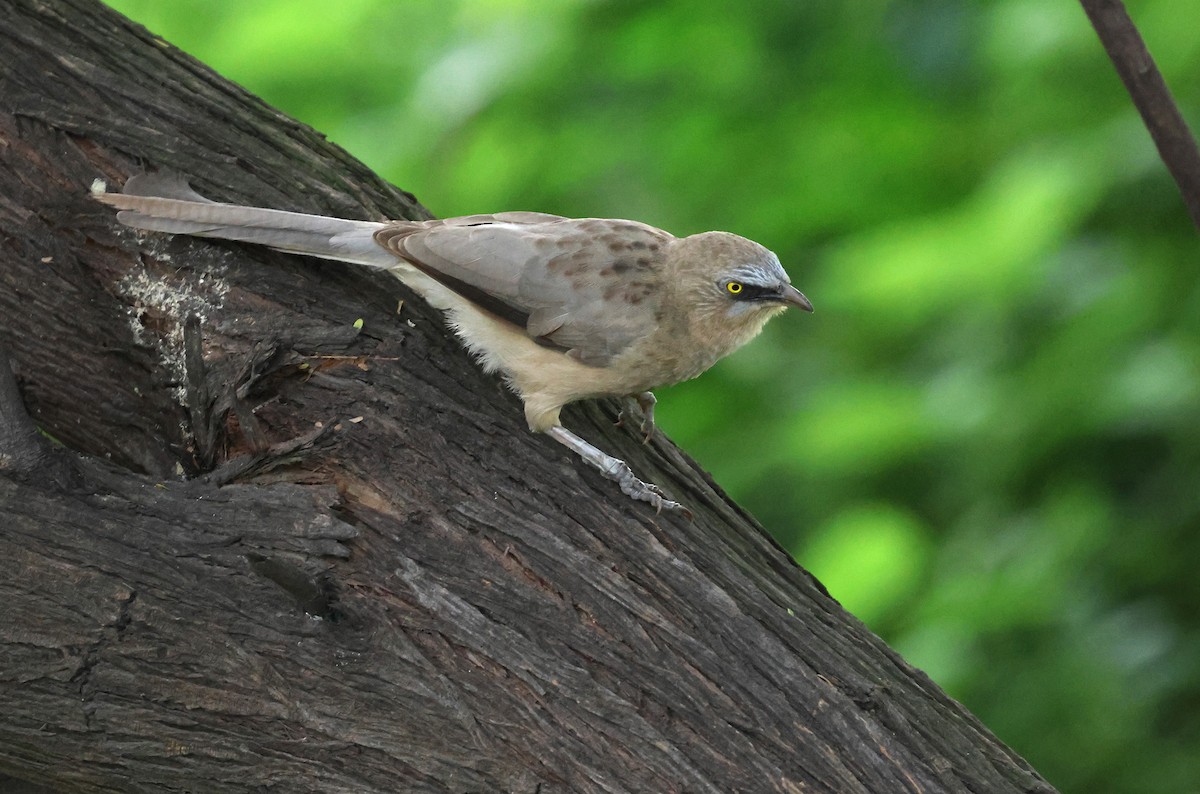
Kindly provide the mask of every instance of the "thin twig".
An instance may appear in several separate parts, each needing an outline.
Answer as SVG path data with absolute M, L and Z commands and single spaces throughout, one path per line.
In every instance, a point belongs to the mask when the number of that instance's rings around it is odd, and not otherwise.
M 1083 7 L 1149 131 L 1168 170 L 1177 184 L 1194 224 L 1200 229 L 1200 151 L 1169 90 L 1121 0 L 1080 0 Z

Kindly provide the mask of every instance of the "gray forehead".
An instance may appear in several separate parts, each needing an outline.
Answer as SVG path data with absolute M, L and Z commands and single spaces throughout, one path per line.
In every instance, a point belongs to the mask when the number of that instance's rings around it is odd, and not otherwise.
M 770 254 L 754 262 L 735 266 L 729 272 L 729 277 L 745 283 L 766 286 L 771 286 L 781 283 L 791 283 L 789 278 L 774 254 Z

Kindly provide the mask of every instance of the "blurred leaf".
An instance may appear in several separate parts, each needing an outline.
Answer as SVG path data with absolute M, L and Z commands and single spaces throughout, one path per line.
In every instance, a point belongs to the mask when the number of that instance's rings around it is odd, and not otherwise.
M 902 608 L 916 591 L 926 570 L 930 547 L 926 529 L 910 514 L 889 505 L 878 504 L 851 507 L 821 526 L 805 544 L 801 556 L 809 569 L 844 606 L 864 621 L 874 622 Z

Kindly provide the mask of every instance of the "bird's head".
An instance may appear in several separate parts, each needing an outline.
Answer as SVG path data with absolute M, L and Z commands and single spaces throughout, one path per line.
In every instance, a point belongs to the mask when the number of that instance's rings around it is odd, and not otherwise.
M 772 316 L 791 306 L 810 312 L 814 309 L 810 301 L 793 286 L 775 254 L 753 241 L 725 232 L 708 232 L 677 240 L 671 252 L 673 276 L 694 319 L 693 332 L 719 333 L 723 331 L 737 337 L 736 346 L 752 338 Z

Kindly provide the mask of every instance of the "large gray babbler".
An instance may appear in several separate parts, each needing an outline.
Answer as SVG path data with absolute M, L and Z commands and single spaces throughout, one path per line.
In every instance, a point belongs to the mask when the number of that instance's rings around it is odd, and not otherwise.
M 563 427 L 558 418 L 563 406 L 579 399 L 629 395 L 637 399 L 645 415 L 641 428 L 647 441 L 654 429 L 652 389 L 693 378 L 758 334 L 769 319 L 791 305 L 811 312 L 812 304 L 795 288 L 773 252 L 745 238 L 725 232 L 708 232 L 679 239 L 659 229 L 627 219 L 573 219 L 533 212 L 510 212 L 425 221 L 368 222 L 219 203 L 197 194 L 178 175 L 144 174 L 130 178 L 121 194 L 107 193 L 99 181 L 92 191 L 98 200 L 118 208 L 120 222 L 139 229 L 262 244 L 276 250 L 386 269 L 446 314 L 449 324 L 488 372 L 499 370 L 524 403 L 528 426 L 566 445 L 619 484 L 624 493 L 658 508 L 679 509 L 657 486 L 640 481 L 623 461 L 611 457 Z

